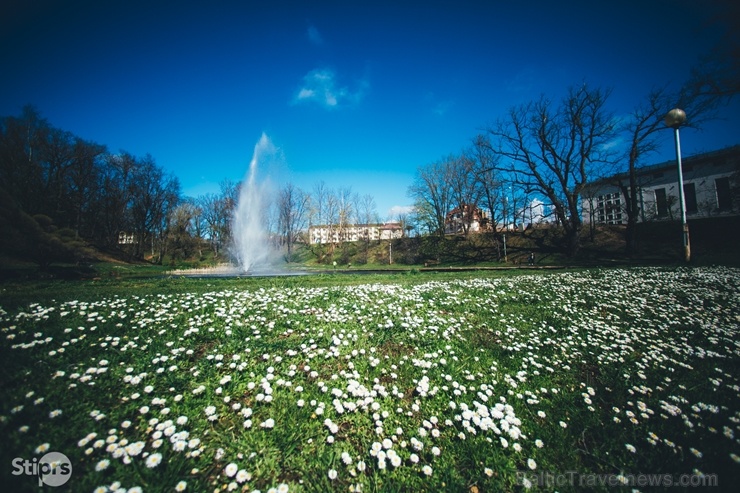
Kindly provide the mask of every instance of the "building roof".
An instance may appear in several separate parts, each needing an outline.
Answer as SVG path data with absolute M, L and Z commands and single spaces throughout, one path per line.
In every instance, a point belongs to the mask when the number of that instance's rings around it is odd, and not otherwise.
M 394 223 L 386 223 L 381 226 L 380 229 L 387 230 L 402 229 L 402 227 L 400 223 L 392 222 Z
M 469 213 L 471 212 L 474 214 L 482 214 L 482 210 L 474 204 L 462 204 L 462 205 L 453 209 L 448 212 L 448 216 L 459 213 L 462 211 Z
M 387 223 L 383 224 L 379 223 L 364 224 L 356 224 L 352 223 L 350 224 L 346 224 L 342 227 L 347 228 L 368 228 L 391 229 L 401 229 L 400 223 Z M 337 228 L 341 225 L 337 224 L 323 224 L 319 225 L 313 225 L 309 227 L 309 229 L 328 228 Z
M 690 174 L 693 168 L 714 165 L 713 174 L 724 173 L 729 173 L 740 169 L 740 144 L 729 147 L 682 158 L 682 168 L 685 174 L 685 179 L 691 179 Z M 668 183 L 677 181 L 677 177 L 672 176 L 678 162 L 674 159 L 637 168 L 636 172 L 638 177 L 654 176 L 657 181 Z M 622 172 L 614 175 L 596 180 L 587 184 L 586 188 L 613 186 L 617 183 L 629 178 L 629 172 Z M 660 173 L 670 173 L 668 179 L 658 181 Z

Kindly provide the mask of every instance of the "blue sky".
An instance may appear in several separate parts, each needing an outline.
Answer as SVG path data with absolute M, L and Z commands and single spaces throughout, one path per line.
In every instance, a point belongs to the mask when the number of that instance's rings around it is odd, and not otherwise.
M 276 184 L 289 180 L 309 192 L 318 181 L 374 196 L 383 219 L 392 207 L 411 205 L 406 191 L 419 167 L 461 150 L 486 126 L 514 106 L 546 95 L 559 99 L 569 86 L 582 83 L 613 89 L 609 105 L 616 114 L 627 113 L 654 87 L 685 79 L 699 56 L 712 48 L 729 14 L 720 14 L 729 2 L 676 0 L 562 1 L 348 1 L 178 2 L 9 0 L 0 5 L 0 115 L 18 115 L 25 104 L 34 104 L 51 124 L 108 147 L 112 153 L 122 149 L 139 156 L 151 153 L 158 165 L 178 176 L 186 196 L 218 191 L 221 179 L 242 180 L 257 142 L 264 131 L 285 157 L 282 163 L 267 170 Z M 699 132 L 686 129 L 681 136 L 685 155 L 740 143 L 738 120 L 716 122 Z M 651 163 L 674 158 L 671 133 L 665 132 L 666 143 Z M 726 113 L 740 109 L 737 101 Z

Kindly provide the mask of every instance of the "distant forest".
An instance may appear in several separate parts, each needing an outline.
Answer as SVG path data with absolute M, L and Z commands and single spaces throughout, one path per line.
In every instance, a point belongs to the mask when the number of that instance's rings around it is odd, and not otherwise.
M 68 131 L 53 126 L 43 118 L 34 107 L 26 106 L 20 116 L 5 116 L 0 123 L 0 229 L 3 233 L 0 238 L 0 252 L 44 265 L 57 261 L 71 261 L 84 253 L 86 245 L 93 245 L 102 249 L 117 248 L 120 232 L 129 232 L 135 240 L 130 254 L 140 258 L 147 252 L 159 256 L 163 253 L 171 213 L 180 203 L 180 186 L 177 178 L 164 172 L 151 156 L 137 157 L 125 152 L 111 153 L 102 145 L 84 140 Z

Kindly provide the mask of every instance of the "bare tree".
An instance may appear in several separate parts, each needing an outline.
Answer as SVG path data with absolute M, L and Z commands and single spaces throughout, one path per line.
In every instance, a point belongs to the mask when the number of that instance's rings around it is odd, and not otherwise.
M 156 165 L 154 159 L 148 155 L 137 161 L 137 166 L 134 171 L 131 183 L 130 207 L 136 247 L 135 256 L 143 256 L 144 248 L 150 245 L 152 259 L 160 263 L 166 247 L 164 241 L 169 219 L 169 211 L 176 206 L 179 200 L 180 187 L 179 182 L 174 176 L 167 175 Z
M 319 181 L 314 185 L 313 194 L 310 199 L 309 227 L 314 226 L 325 226 L 329 227 L 329 222 L 327 218 L 327 212 L 329 189 L 324 181 Z M 320 263 L 324 256 L 324 247 L 320 240 L 318 243 L 311 247 L 312 250 Z M 312 244 L 313 239 L 309 237 L 309 244 Z
M 211 193 L 197 197 L 197 201 L 202 213 L 202 219 L 205 224 L 205 230 L 210 242 L 215 255 L 217 256 L 221 254 L 223 245 L 228 244 L 231 213 L 234 207 L 229 207 L 231 200 L 225 197 Z
M 640 206 L 639 196 L 641 191 L 637 181 L 637 175 L 636 170 L 642 159 L 657 149 L 656 132 L 665 128 L 662 121 L 663 117 L 669 108 L 670 99 L 665 88 L 661 88 L 651 91 L 645 101 L 636 107 L 623 126 L 622 131 L 629 136 L 626 160 L 628 169 L 626 180 L 617 178 L 616 183 L 625 198 L 624 210 L 627 216 L 626 237 L 626 250 L 629 255 L 636 250 L 636 226 L 639 220 Z M 596 198 L 590 197 L 592 201 Z
M 203 217 L 203 209 L 198 200 L 190 197 L 186 197 L 185 202 L 189 204 L 190 210 L 190 221 L 191 223 L 189 229 L 194 237 L 199 258 L 203 257 L 202 247 L 204 236 L 205 223 Z
M 105 157 L 105 163 L 100 178 L 99 190 L 100 194 L 93 206 L 97 213 L 97 222 L 102 230 L 99 237 L 100 242 L 110 248 L 118 243 L 120 233 L 133 233 L 133 227 L 131 213 L 129 206 L 131 195 L 133 190 L 132 183 L 137 165 L 136 158 L 125 152 L 117 154 L 110 154 Z
M 452 170 L 451 162 L 454 158 L 450 157 L 418 168 L 416 177 L 413 183 L 409 188 L 408 195 L 415 200 L 415 209 L 419 222 L 426 225 L 428 229 L 441 237 L 445 236 L 445 222 L 454 200 L 450 177 Z
M 324 208 L 329 237 L 329 242 L 331 246 L 331 251 L 333 252 L 336 245 L 333 239 L 334 237 L 334 232 L 337 228 L 339 221 L 339 201 L 335 191 L 333 189 L 329 189 L 326 195 L 325 206 Z
M 482 192 L 481 183 L 478 177 L 475 155 L 472 150 L 467 150 L 459 155 L 451 158 L 449 162 L 450 169 L 448 174 L 449 184 L 452 194 L 453 203 L 460 215 L 460 223 L 465 237 L 469 234 L 472 223 L 475 219 L 475 215 Z
M 409 217 L 409 221 L 418 232 L 418 234 L 438 234 L 438 227 L 434 211 L 428 202 L 418 199 L 416 199 Z
M 21 117 L 6 117 L 0 123 L 0 185 L 28 214 L 49 213 L 44 207 L 45 202 L 44 173 L 40 150 L 44 144 L 51 127 L 34 106 L 24 106 Z
M 94 238 L 97 227 L 95 223 L 95 212 L 92 205 L 99 190 L 100 177 L 105 161 L 103 160 L 106 150 L 104 146 L 87 142 L 77 138 L 74 145 L 74 158 L 67 177 L 68 198 L 71 224 L 77 237 L 83 236 L 87 238 Z
M 395 221 L 400 225 L 403 237 L 407 237 L 411 236 L 410 233 L 414 228 L 412 224 L 412 219 L 409 213 L 405 211 L 401 211 L 396 214 Z
M 291 263 L 293 256 L 293 247 L 301 231 L 305 228 L 308 217 L 308 212 L 310 201 L 309 195 L 303 192 L 300 188 L 296 187 L 291 183 L 288 183 L 279 191 L 277 205 L 279 230 L 282 241 L 287 250 L 286 261 Z
M 336 194 L 337 206 L 337 224 L 340 241 L 347 241 L 348 227 L 352 223 L 352 219 L 354 216 L 352 193 L 351 187 L 341 187 Z
M 75 136 L 70 132 L 55 128 L 50 128 L 46 138 L 41 147 L 41 156 L 44 178 L 42 199 L 46 209 L 57 224 L 67 226 L 67 208 L 68 204 L 65 196 L 67 176 L 75 160 L 74 145 Z
M 503 211 L 504 200 L 502 192 L 502 185 L 504 181 L 503 172 L 500 168 L 500 156 L 493 152 L 490 143 L 485 135 L 479 135 L 474 140 L 472 150 L 473 156 L 476 164 L 475 168 L 475 172 L 480 188 L 480 198 L 481 206 L 486 209 L 489 217 L 490 226 L 493 231 L 497 231 L 497 226 L 501 221 L 503 215 Z
M 184 200 L 172 210 L 170 212 L 169 222 L 167 234 L 167 252 L 172 260 L 185 259 L 192 257 L 196 250 L 200 250 L 200 238 L 194 233 L 194 223 L 193 219 L 196 213 L 197 208 L 193 201 L 189 200 Z
M 493 150 L 508 162 L 516 181 L 527 193 L 534 192 L 544 195 L 553 204 L 555 215 L 565 231 L 568 255 L 575 255 L 579 248 L 579 236 L 582 226 L 580 211 L 580 197 L 585 184 L 596 174 L 596 170 L 611 160 L 607 144 L 614 134 L 616 122 L 604 107 L 610 92 L 598 89 L 592 90 L 586 84 L 570 89 L 564 99 L 556 106 L 546 98 L 511 109 L 506 119 L 501 119 L 487 131 L 493 140 Z
M 354 207 L 357 224 L 364 226 L 361 239 L 363 243 L 362 256 L 364 263 L 368 262 L 370 246 L 370 225 L 379 222 L 376 203 L 374 197 L 368 194 L 363 195 L 355 194 L 354 196 L 355 202 Z
M 340 216 L 352 211 L 351 209 L 342 211 L 340 198 L 336 191 L 327 187 L 324 181 L 319 181 L 314 186 L 313 195 L 310 200 L 310 225 L 324 227 L 328 237 L 329 253 L 332 255 L 336 247 L 335 237 L 341 236 L 340 223 Z M 319 262 L 324 261 L 326 254 L 323 242 L 319 241 L 312 249 Z M 346 198 L 349 200 L 350 196 Z
M 378 223 L 379 219 L 376 202 L 373 196 L 369 194 L 359 196 L 355 207 L 358 220 L 359 223 L 368 224 Z
M 313 195 L 311 203 L 312 207 L 311 209 L 310 220 L 311 225 L 323 225 L 326 221 L 326 199 L 329 191 L 324 181 L 319 181 L 314 186 Z

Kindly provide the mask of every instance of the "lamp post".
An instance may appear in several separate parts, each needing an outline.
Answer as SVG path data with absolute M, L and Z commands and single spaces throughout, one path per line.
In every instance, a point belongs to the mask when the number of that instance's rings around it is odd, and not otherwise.
M 686 207 L 683 186 L 683 180 L 680 145 L 679 129 L 681 125 L 685 123 L 686 119 L 686 114 L 682 109 L 674 108 L 667 113 L 664 119 L 665 125 L 674 129 L 675 143 L 677 159 L 678 179 L 678 188 L 681 213 L 681 219 L 683 232 L 682 239 L 684 258 L 686 262 L 690 262 L 690 250 L 689 229 L 686 217 Z
M 506 238 L 506 233 L 508 229 L 507 214 L 508 196 L 504 196 L 504 228 L 503 239 L 504 259 L 505 263 L 508 263 L 507 251 Z

